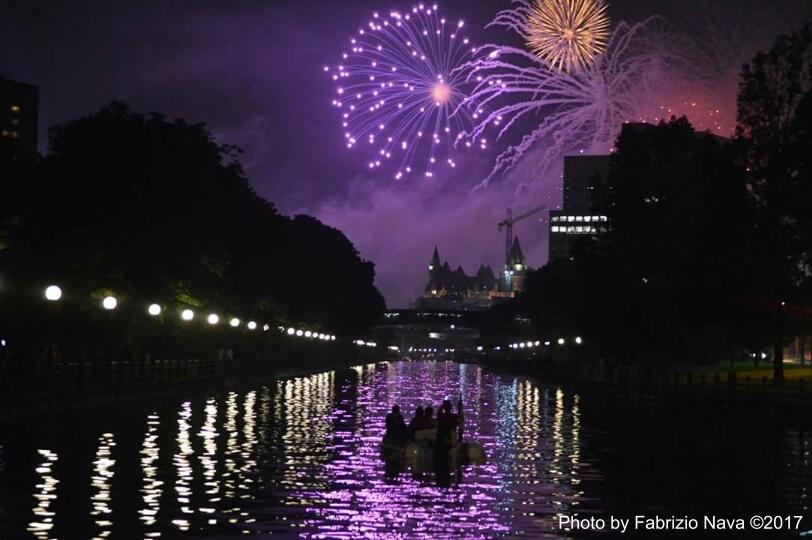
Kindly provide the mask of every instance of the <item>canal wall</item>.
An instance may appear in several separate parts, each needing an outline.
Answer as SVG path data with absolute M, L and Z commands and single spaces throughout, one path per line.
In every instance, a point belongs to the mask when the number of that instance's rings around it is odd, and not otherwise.
M 277 378 L 301 375 L 379 360 L 382 355 L 375 348 L 361 347 L 340 341 L 301 340 L 275 336 L 262 342 L 243 344 L 236 349 L 224 346 L 207 351 L 199 349 L 185 354 L 181 350 L 166 354 L 133 354 L 128 350 L 112 349 L 97 345 L 80 349 L 77 354 L 66 356 L 48 347 L 36 350 L 23 350 L 10 354 L 7 350 L 0 353 L 0 422 L 6 422 L 30 415 L 52 414 L 64 409 L 94 406 L 155 397 L 212 391 L 238 384 L 267 381 Z
M 664 366 L 624 366 L 603 362 L 595 351 L 584 348 L 537 353 L 483 353 L 465 360 L 476 362 L 494 371 L 518 374 L 545 379 L 571 386 L 581 391 L 601 395 L 608 399 L 638 402 L 651 406 L 711 415 L 726 415 L 788 425 L 809 427 L 812 423 L 812 369 L 808 378 L 801 377 L 789 380 L 775 381 L 767 377 L 755 378 L 732 371 L 697 373 L 678 370 Z

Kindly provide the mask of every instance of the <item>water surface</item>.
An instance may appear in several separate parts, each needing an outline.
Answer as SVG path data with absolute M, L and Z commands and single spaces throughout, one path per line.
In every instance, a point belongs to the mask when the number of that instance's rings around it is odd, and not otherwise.
M 809 515 L 807 495 L 812 477 L 808 460 L 810 433 L 699 414 L 672 414 L 638 403 L 626 404 L 588 395 L 542 381 L 492 373 L 477 366 L 442 362 L 374 364 L 157 402 L 123 404 L 91 410 L 55 413 L 47 418 L 17 423 L 0 433 L 0 538 L 228 538 L 249 535 L 312 538 L 479 538 L 510 537 L 547 538 L 589 537 L 587 533 L 558 531 L 556 515 L 577 513 L 580 517 L 639 514 L 744 516 L 767 512 Z M 384 417 L 393 402 L 399 403 L 408 418 L 417 405 L 439 405 L 444 396 L 465 401 L 466 437 L 483 444 L 489 461 L 440 474 L 388 471 L 378 457 Z

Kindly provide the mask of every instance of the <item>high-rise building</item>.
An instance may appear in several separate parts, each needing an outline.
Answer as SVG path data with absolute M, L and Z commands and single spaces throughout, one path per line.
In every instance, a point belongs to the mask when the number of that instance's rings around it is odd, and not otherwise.
M 566 156 L 564 160 L 563 195 L 562 209 L 550 211 L 549 249 L 548 258 L 550 262 L 569 258 L 572 246 L 579 237 L 598 234 L 607 226 L 607 216 L 597 215 L 592 211 L 592 181 L 597 176 L 605 178 L 609 171 L 610 155 L 595 155 L 593 156 Z
M 38 116 L 38 87 L 0 77 L 0 161 L 25 161 L 34 159 L 37 154 Z

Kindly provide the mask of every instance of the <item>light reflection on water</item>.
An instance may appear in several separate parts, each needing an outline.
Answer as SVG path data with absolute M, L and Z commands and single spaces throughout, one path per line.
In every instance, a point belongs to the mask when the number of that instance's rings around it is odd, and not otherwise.
M 587 398 L 562 388 L 519 377 L 496 375 L 473 365 L 422 362 L 369 364 L 346 370 L 272 381 L 265 386 L 238 389 L 132 411 L 83 411 L 80 418 L 33 426 L 0 440 L 0 516 L 22 516 L 0 524 L 0 537 L 59 538 L 158 537 L 198 536 L 222 538 L 270 533 L 305 538 L 491 538 L 499 536 L 555 537 L 555 515 L 578 513 L 582 516 L 655 508 L 673 513 L 690 512 L 694 503 L 705 505 L 735 498 L 752 483 L 759 486 L 747 499 L 756 505 L 807 512 L 810 434 L 793 430 L 779 431 L 769 445 L 747 449 L 740 443 L 752 434 L 743 427 L 701 434 L 707 445 L 701 460 L 732 450 L 772 455 L 776 466 L 753 478 L 723 471 L 709 481 L 698 460 L 673 463 L 660 458 L 688 436 L 638 412 L 616 417 L 595 404 L 586 416 Z M 465 438 L 481 443 L 489 459 L 485 464 L 436 473 L 400 471 L 385 467 L 378 456 L 385 416 L 393 403 L 399 403 L 408 419 L 419 404 L 437 407 L 446 396 L 455 401 L 461 395 L 465 404 Z M 671 484 L 652 482 L 647 492 L 635 493 L 645 476 L 671 478 Z M 709 500 L 688 493 L 704 480 L 709 482 Z M 767 477 L 775 483 L 773 491 L 762 488 Z M 639 445 L 642 432 L 648 444 Z

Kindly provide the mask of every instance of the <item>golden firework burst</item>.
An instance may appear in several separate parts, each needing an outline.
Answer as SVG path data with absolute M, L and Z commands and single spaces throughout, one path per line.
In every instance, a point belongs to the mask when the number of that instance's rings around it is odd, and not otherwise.
M 527 45 L 537 55 L 556 69 L 570 73 L 588 67 L 604 52 L 610 33 L 610 22 L 606 12 L 608 6 L 601 0 L 534 0 L 527 22 Z

